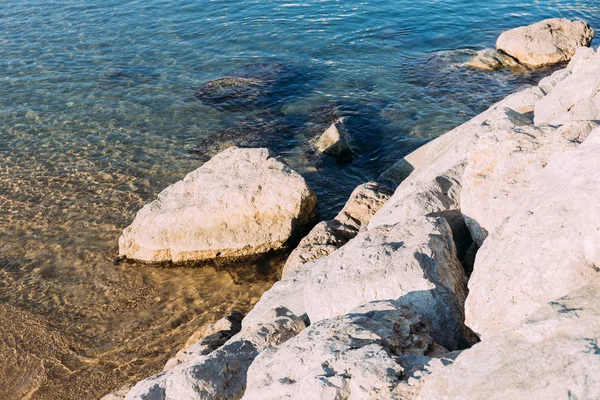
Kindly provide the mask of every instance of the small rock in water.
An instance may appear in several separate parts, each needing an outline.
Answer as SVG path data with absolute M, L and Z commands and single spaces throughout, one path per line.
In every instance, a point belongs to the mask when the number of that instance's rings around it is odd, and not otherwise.
M 348 135 L 342 125 L 334 123 L 319 137 L 311 142 L 317 151 L 331 156 L 335 158 L 340 162 L 347 162 L 351 160 L 352 156 L 352 150 L 350 146 Z
M 512 68 L 520 66 L 519 62 L 512 57 L 503 52 L 492 49 L 484 49 L 477 52 L 477 53 L 471 60 L 466 63 L 466 65 L 476 69 L 489 70 L 497 70 L 506 67 Z

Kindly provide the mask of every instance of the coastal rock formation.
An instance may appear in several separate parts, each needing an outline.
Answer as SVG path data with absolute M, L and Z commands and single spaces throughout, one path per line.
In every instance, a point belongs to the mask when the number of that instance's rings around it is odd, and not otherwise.
M 393 299 L 411 307 L 425 318 L 431 326 L 431 333 L 437 343 L 451 350 L 467 345 L 470 339 L 463 323 L 463 306 L 466 295 L 466 277 L 463 269 L 457 258 L 451 231 L 444 219 L 423 217 L 419 220 L 411 220 L 391 226 L 384 226 L 364 232 L 334 253 L 305 266 L 310 272 L 310 278 L 304 285 L 304 304 L 311 323 L 346 313 L 358 306 L 370 301 Z
M 222 257 L 237 257 L 265 252 L 282 247 L 291 236 L 311 220 L 316 202 L 316 196 L 301 176 L 277 159 L 272 157 L 267 149 L 245 149 L 233 147 L 222 152 L 180 181 L 163 190 L 156 200 L 145 206 L 139 211 L 133 223 L 125 229 L 119 241 L 119 255 L 147 262 L 181 262 Z
M 461 353 L 453 364 L 434 368 L 432 374 L 427 376 L 417 400 L 506 399 L 594 399 L 600 392 L 600 362 L 598 342 L 600 331 L 600 275 L 596 274 L 588 285 L 559 299 L 552 301 L 532 315 L 521 327 L 492 337 Z
M 164 370 L 167 370 L 180 364 L 191 357 L 199 355 L 206 355 L 217 349 L 227 342 L 231 337 L 238 333 L 241 329 L 241 323 L 243 316 L 241 313 L 235 312 L 214 323 L 210 324 L 195 332 L 187 341 L 183 348 L 172 358 L 167 361 Z
M 248 385 L 243 399 L 252 400 L 307 399 L 342 399 L 353 398 L 386 400 L 392 398 L 392 391 L 403 381 L 408 388 L 407 378 L 417 371 L 410 361 L 421 357 L 421 364 L 431 359 L 425 355 L 436 348 L 424 319 L 409 308 L 393 301 L 382 301 L 365 304 L 345 315 L 317 322 L 292 339 L 280 345 L 266 350 L 257 357 L 248 371 Z
M 591 49 L 578 51 L 578 56 L 570 63 L 565 76 L 546 97 L 537 103 L 535 109 L 535 123 L 556 125 L 574 121 L 600 120 L 600 56 Z
M 460 196 L 461 210 L 473 238 L 478 246 L 482 245 L 487 233 L 496 230 L 511 214 L 511 209 L 514 208 L 519 194 L 529 186 L 532 179 L 537 176 L 553 157 L 575 147 L 578 140 L 583 140 L 592 129 L 598 125 L 594 123 L 571 123 L 557 129 L 550 126 L 534 126 L 495 131 L 482 135 L 477 144 L 468 155 L 466 168 L 463 177 L 463 186 Z
M 344 125 L 333 123 L 323 134 L 311 142 L 317 151 L 331 156 L 342 162 L 349 161 L 352 156 L 352 151 L 347 133 L 345 132 Z
M 300 266 L 310 261 L 327 256 L 357 235 L 360 230 L 365 229 L 372 216 L 390 198 L 392 191 L 388 188 L 373 181 L 360 185 L 353 191 L 344 207 L 333 220 L 321 222 L 314 227 L 308 235 L 304 237 L 298 246 L 289 256 L 283 269 L 282 276 L 286 275 Z
M 595 32 L 585 21 L 575 21 L 563 18 L 548 19 L 528 26 L 519 27 L 502 33 L 498 38 L 496 48 L 513 57 L 523 64 L 531 66 L 539 66 L 567 61 L 571 59 L 578 47 L 590 45 Z
M 470 291 L 466 304 L 467 325 L 484 339 L 502 331 L 519 325 L 539 307 L 584 285 L 599 271 L 600 259 L 600 214 L 598 210 L 600 195 L 600 157 L 600 127 L 590 133 L 581 145 L 553 158 L 537 177 L 532 179 L 527 191 L 514 202 L 515 206 L 507 222 L 487 238 L 478 252 L 474 270 L 469 282 Z
M 201 355 L 190 358 L 181 364 L 137 383 L 129 392 L 125 398 L 127 400 L 140 400 L 201 399 L 205 400 L 218 399 L 239 399 L 244 393 L 248 368 L 257 355 L 266 349 L 284 342 L 295 336 L 306 327 L 303 321 L 284 308 L 276 308 L 263 318 L 269 321 L 244 330 L 230 339 L 225 345 L 207 355 Z
M 484 49 L 477 52 L 477 53 L 471 60 L 466 63 L 467 66 L 478 69 L 493 71 L 506 67 L 513 68 L 520 66 L 519 62 L 509 55 L 503 52 L 493 49 Z

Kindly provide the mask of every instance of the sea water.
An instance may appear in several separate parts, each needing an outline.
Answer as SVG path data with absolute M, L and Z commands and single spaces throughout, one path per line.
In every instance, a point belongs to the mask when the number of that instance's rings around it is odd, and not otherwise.
M 301 173 L 317 193 L 319 219 L 335 216 L 354 186 L 373 179 L 400 157 L 483 111 L 492 103 L 550 73 L 553 69 L 485 72 L 469 69 L 462 64 L 478 49 L 492 47 L 501 31 L 551 17 L 581 18 L 600 30 L 600 5 L 597 1 L 429 0 L 212 1 L 120 0 L 5 0 L 0 8 L 0 335 L 0 398 L 95 398 L 126 383 L 157 372 L 194 330 L 234 309 L 246 311 L 275 280 L 282 260 L 275 259 L 235 266 L 223 262 L 198 268 L 160 268 L 134 264 L 115 264 L 119 232 L 133 220 L 135 212 L 165 188 L 229 145 L 267 147 Z M 269 95 L 241 103 L 197 99 L 197 89 L 211 80 L 259 69 L 259 74 L 279 74 Z M 315 154 L 308 141 L 338 117 L 343 119 L 356 151 L 352 162 L 340 164 Z

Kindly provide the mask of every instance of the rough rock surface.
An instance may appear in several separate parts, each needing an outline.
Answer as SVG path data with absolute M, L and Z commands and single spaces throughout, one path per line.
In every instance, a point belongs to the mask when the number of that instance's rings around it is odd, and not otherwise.
M 310 276 L 304 287 L 304 304 L 311 323 L 344 314 L 356 307 L 371 301 L 379 300 L 396 299 L 409 306 L 422 315 L 430 323 L 432 335 L 437 343 L 451 350 L 465 346 L 470 339 L 463 324 L 463 305 L 466 294 L 466 277 L 463 269 L 456 257 L 454 244 L 449 226 L 444 219 L 423 217 L 419 220 L 411 220 L 391 226 L 383 226 L 360 234 L 346 245 L 331 255 L 307 265 Z
M 244 330 L 232 338 L 223 346 L 207 355 L 201 355 L 190 358 L 181 364 L 137 383 L 126 396 L 126 400 L 183 400 L 200 399 L 204 400 L 217 399 L 239 399 L 244 393 L 248 368 L 258 354 L 268 348 L 284 342 L 295 336 L 305 328 L 304 322 L 284 308 L 279 308 L 271 311 L 264 319 L 271 322 L 256 325 Z
M 564 295 L 586 284 L 592 276 L 598 273 L 600 264 L 600 177 L 600 156 L 600 127 L 591 132 L 581 145 L 555 157 L 529 185 L 528 190 L 517 200 L 507 222 L 489 235 L 478 252 L 474 270 L 469 282 L 470 291 L 466 303 L 466 324 L 484 339 L 500 331 L 512 328 L 523 322 L 535 310 L 549 301 Z
M 552 400 L 567 399 L 596 399 L 600 391 L 600 350 L 598 346 L 600 335 L 600 274 L 596 274 L 589 285 L 552 302 L 540 309 L 519 328 L 490 338 L 461 353 L 452 365 L 434 368 L 433 373 L 426 378 L 418 399 L 423 400 L 455 399 L 492 400 L 514 399 L 519 400 L 542 399 Z
M 551 93 L 535 105 L 535 123 L 557 125 L 574 121 L 600 120 L 600 56 L 590 49 L 578 51 L 578 56 L 571 61 L 563 79 L 555 85 Z
M 181 350 L 172 358 L 168 360 L 163 370 L 166 370 L 175 367 L 191 357 L 199 355 L 206 355 L 217 349 L 224 344 L 233 336 L 241 330 L 241 322 L 243 318 L 242 314 L 237 311 L 214 323 L 210 324 L 195 332 L 187 341 Z
M 468 155 L 468 164 L 465 170 L 461 195 L 461 211 L 476 243 L 481 246 L 488 232 L 494 231 L 509 217 L 520 193 L 528 188 L 532 179 L 537 176 L 553 157 L 575 147 L 577 143 L 582 141 L 597 124 L 590 123 L 571 123 L 558 128 L 547 126 L 534 126 L 495 131 L 482 135 L 474 149 Z
M 366 304 L 345 315 L 317 322 L 289 341 L 265 351 L 255 359 L 248 372 L 248 386 L 243 398 L 248 400 L 303 399 L 390 399 L 395 388 L 404 380 L 404 385 L 409 389 L 407 378 L 415 372 L 407 361 L 419 357 L 429 359 L 426 355 L 436 347 L 424 319 L 408 307 L 393 301 L 383 301 Z
M 484 49 L 477 52 L 475 56 L 471 60 L 466 63 L 466 65 L 473 68 L 491 71 L 507 67 L 512 68 L 520 66 L 519 62 L 507 54 L 493 49 Z
M 344 207 L 333 220 L 321 222 L 315 226 L 307 236 L 303 238 L 297 247 L 289 256 L 283 269 L 282 276 L 286 275 L 300 266 L 310 261 L 329 255 L 357 235 L 360 230 L 365 228 L 372 217 L 390 197 L 392 193 L 391 189 L 374 182 L 370 182 L 360 185 L 353 191 Z
M 317 151 L 334 157 L 340 161 L 348 161 L 352 155 L 352 151 L 347 133 L 341 124 L 336 124 L 334 123 L 319 137 L 311 142 Z
M 222 257 L 236 257 L 266 252 L 273 249 L 281 248 L 294 233 L 308 223 L 313 215 L 317 198 L 302 177 L 278 160 L 272 157 L 267 149 L 245 149 L 233 147 L 222 152 L 180 181 L 163 190 L 156 200 L 145 206 L 139 211 L 133 223 L 125 229 L 119 241 L 120 256 L 150 262 L 161 262 L 166 261 L 181 262 Z
M 426 215 L 441 215 L 447 218 L 453 229 L 458 230 L 464 225 L 460 216 L 460 193 L 467 154 L 482 134 L 498 129 L 505 129 L 533 124 L 528 115 L 532 110 L 535 104 L 544 94 L 539 88 L 529 88 L 508 97 L 473 119 L 421 147 L 397 162 L 404 175 L 411 171 L 398 187 L 392 197 L 375 215 L 369 223 L 369 229 L 386 224 L 392 224 Z
M 564 18 L 549 19 L 527 26 L 519 27 L 502 33 L 498 38 L 496 48 L 517 59 L 520 63 L 532 66 L 538 66 L 562 62 L 570 60 L 579 46 L 589 46 L 594 36 L 594 31 L 586 22 L 569 20 Z

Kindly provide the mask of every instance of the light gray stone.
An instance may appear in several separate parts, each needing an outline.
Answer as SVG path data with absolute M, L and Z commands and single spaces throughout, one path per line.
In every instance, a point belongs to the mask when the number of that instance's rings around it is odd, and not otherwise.
M 571 73 L 556 84 L 552 91 L 547 96 L 536 103 L 534 120 L 537 125 L 543 124 L 560 125 L 568 122 L 579 121 L 600 120 L 600 55 L 593 53 L 593 50 L 579 52 L 578 56 L 570 63 L 567 70 Z
M 162 191 L 156 200 L 145 206 L 139 211 L 133 223 L 125 229 L 119 241 L 119 252 L 121 256 L 148 262 L 181 262 L 222 257 L 239 257 L 281 248 L 292 235 L 312 219 L 317 198 L 301 176 L 277 159 L 272 157 L 267 149 L 245 149 L 233 147 L 220 153 L 181 180 Z
M 361 230 L 365 229 L 371 218 L 383 205 L 390 197 L 392 193 L 391 189 L 374 182 L 370 182 L 360 185 L 353 191 L 343 208 L 333 220 L 321 222 L 314 227 L 307 236 L 303 238 L 297 247 L 288 258 L 282 272 L 283 277 L 307 262 L 329 255 L 355 236 Z
M 553 157 L 573 148 L 587 136 L 598 124 L 590 122 L 570 123 L 558 128 L 547 126 L 534 126 L 494 131 L 482 136 L 467 158 L 468 163 L 464 173 L 460 204 L 462 213 L 476 243 L 481 246 L 488 233 L 497 229 L 511 214 L 512 210 L 519 207 L 519 195 L 529 187 L 531 180 L 537 176 Z
M 453 350 L 465 345 L 472 339 L 463 324 L 463 303 L 466 296 L 466 277 L 463 269 L 456 257 L 456 251 L 449 226 L 444 219 L 422 217 L 418 220 L 408 220 L 392 226 L 384 226 L 361 233 L 340 249 L 326 258 L 322 258 L 304 266 L 311 276 L 304 279 L 304 304 L 311 323 L 344 314 L 356 307 L 375 300 L 397 299 L 424 316 L 430 324 L 435 341 L 448 349 Z
M 427 377 L 417 399 L 422 400 L 460 400 L 464 399 L 483 400 L 503 400 L 507 399 L 522 400 L 540 399 L 549 400 L 576 399 L 596 399 L 600 391 L 600 351 L 598 344 L 600 337 L 600 274 L 596 274 L 588 285 L 564 297 L 551 302 L 539 310 L 517 329 L 494 336 L 461 353 L 452 365 L 436 366 Z
M 304 322 L 286 309 L 281 307 L 274 310 L 270 310 L 268 315 L 263 318 L 269 322 L 258 324 L 244 330 L 232 338 L 223 346 L 207 355 L 201 355 L 193 357 L 174 367 L 137 383 L 127 394 L 125 400 L 183 400 L 240 399 L 244 392 L 246 384 L 247 370 L 257 355 L 266 349 L 284 342 L 295 336 L 305 328 Z
M 585 21 L 575 21 L 563 18 L 554 18 L 541 21 L 537 23 L 512 29 L 501 34 L 496 42 L 496 48 L 517 59 L 520 63 L 532 66 L 538 66 L 558 63 L 570 60 L 579 46 L 589 46 L 594 36 L 594 31 Z
M 527 190 L 514 202 L 515 208 L 510 212 L 508 221 L 489 235 L 478 252 L 473 273 L 469 281 L 469 295 L 466 302 L 466 322 L 483 340 L 499 332 L 519 325 L 539 307 L 586 284 L 600 270 L 600 174 L 600 127 L 591 132 L 582 144 L 575 148 L 554 157 L 538 176 L 532 179 Z
M 265 351 L 255 359 L 248 372 L 248 385 L 243 400 L 314 399 L 390 399 L 396 386 L 402 383 L 408 388 L 408 378 L 432 359 L 426 355 L 436 347 L 424 319 L 408 307 L 393 301 L 367 303 L 345 315 L 317 322 L 289 341 Z
M 467 154 L 477 142 L 480 135 L 499 129 L 506 129 L 533 124 L 528 116 L 536 102 L 544 95 L 538 87 L 526 89 L 508 97 L 473 119 L 419 148 L 399 161 L 401 171 L 409 175 L 402 181 L 389 201 L 374 215 L 369 224 L 369 229 L 379 226 L 393 224 L 425 215 L 439 215 L 447 218 L 453 229 L 459 230 L 463 224 L 460 215 L 460 193 Z

